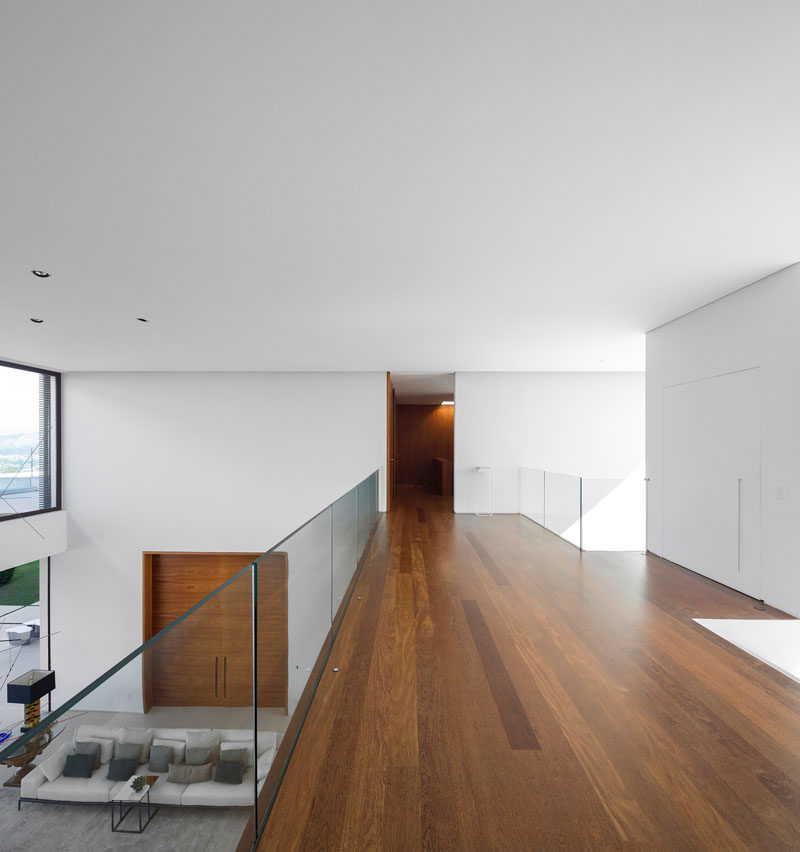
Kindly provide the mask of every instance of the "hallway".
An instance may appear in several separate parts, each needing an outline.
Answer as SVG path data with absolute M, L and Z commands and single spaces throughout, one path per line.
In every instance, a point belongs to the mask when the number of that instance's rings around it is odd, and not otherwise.
M 521 516 L 452 515 L 452 499 L 399 486 L 396 508 L 382 520 L 259 849 L 281 850 L 442 849 L 446 850 L 615 849 L 800 849 L 800 686 L 694 623 L 691 618 L 785 618 L 778 611 L 755 612 L 752 600 L 660 559 L 633 553 L 583 553 Z

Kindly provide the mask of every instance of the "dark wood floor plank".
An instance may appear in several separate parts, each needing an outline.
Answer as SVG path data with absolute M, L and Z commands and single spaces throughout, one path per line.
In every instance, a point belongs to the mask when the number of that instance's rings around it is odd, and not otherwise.
M 492 636 L 486 624 L 477 602 L 473 600 L 463 600 L 462 604 L 471 633 L 480 658 L 510 746 L 514 750 L 539 749 L 539 744 Z
M 491 557 L 474 533 L 467 532 L 465 535 L 475 552 L 498 585 L 508 585 L 508 581 L 504 573 Z
M 754 611 L 752 600 L 658 558 L 636 554 L 584 554 L 523 517 L 452 515 L 450 498 L 399 488 L 396 507 L 382 523 L 333 652 L 341 673 L 325 672 L 260 849 L 429 849 L 434 850 L 625 849 L 716 849 L 771 850 L 800 848 L 800 686 L 693 623 L 695 617 L 786 618 L 776 610 Z

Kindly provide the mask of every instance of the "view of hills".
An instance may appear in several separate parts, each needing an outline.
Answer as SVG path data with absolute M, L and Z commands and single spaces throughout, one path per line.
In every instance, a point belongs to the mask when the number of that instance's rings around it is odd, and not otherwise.
M 11 455 L 28 454 L 35 447 L 39 440 L 38 433 L 18 433 L 12 434 L 0 435 L 0 455 Z

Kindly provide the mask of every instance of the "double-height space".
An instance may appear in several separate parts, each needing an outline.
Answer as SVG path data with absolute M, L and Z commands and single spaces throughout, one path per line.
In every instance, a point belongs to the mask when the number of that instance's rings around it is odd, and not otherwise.
M 800 4 L 603 1 L 440 3 L 104 3 L 5 3 L 0 39 L 0 850 L 153 850 L 239 852 L 719 849 L 800 850 L 800 577 L 793 540 L 800 501 L 800 384 L 797 54 Z

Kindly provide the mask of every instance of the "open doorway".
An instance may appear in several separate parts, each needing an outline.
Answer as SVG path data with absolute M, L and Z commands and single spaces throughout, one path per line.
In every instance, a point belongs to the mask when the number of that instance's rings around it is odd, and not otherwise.
M 413 489 L 421 489 L 431 494 L 440 495 L 452 501 L 453 485 L 455 390 L 455 376 L 451 373 L 390 373 L 388 385 L 387 438 L 389 508 L 403 493 Z

